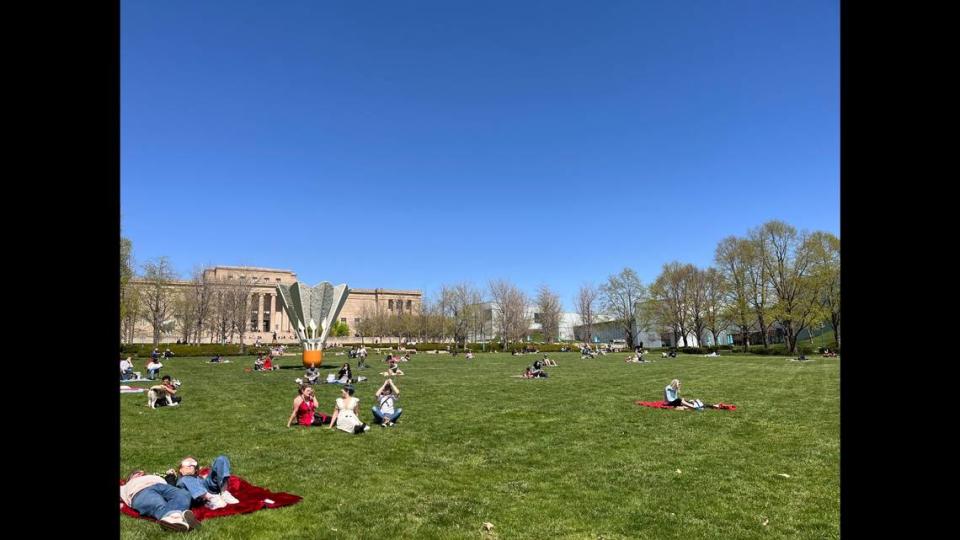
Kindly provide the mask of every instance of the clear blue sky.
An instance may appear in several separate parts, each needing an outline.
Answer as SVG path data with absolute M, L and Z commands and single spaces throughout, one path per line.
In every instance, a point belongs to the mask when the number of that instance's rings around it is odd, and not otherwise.
M 121 224 L 139 262 L 166 254 L 184 274 L 197 264 L 251 265 L 291 269 L 309 283 L 325 280 L 352 286 L 437 290 L 441 284 L 467 280 L 481 287 L 494 278 L 508 278 L 532 295 L 542 282 L 559 292 L 567 310 L 580 283 L 599 283 L 628 265 L 649 285 L 667 261 L 710 265 L 719 239 L 778 218 L 802 229 L 839 232 L 839 0 L 825 1 L 407 1 L 249 1 L 121 0 Z

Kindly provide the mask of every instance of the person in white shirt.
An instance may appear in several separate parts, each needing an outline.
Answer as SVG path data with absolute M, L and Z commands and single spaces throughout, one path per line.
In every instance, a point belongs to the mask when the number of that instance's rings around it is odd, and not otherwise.
M 396 402 L 400 392 L 391 379 L 387 379 L 377 391 L 375 395 L 377 399 L 377 405 L 372 407 L 372 411 L 375 417 L 375 423 L 379 424 L 383 427 L 388 427 L 393 426 L 402 413 L 402 408 L 396 407 Z
M 119 366 L 120 370 L 120 374 L 121 380 L 127 380 L 133 377 L 133 365 L 131 361 L 131 357 L 127 357 L 125 360 L 121 360 Z
M 152 380 L 156 380 L 160 370 L 164 365 L 157 360 L 152 359 L 146 366 L 148 373 L 148 379 Z
M 336 428 L 349 433 L 358 434 L 363 433 L 369 430 L 369 426 L 363 423 L 359 418 L 359 399 L 353 396 L 355 390 L 351 385 L 343 386 L 341 398 L 336 399 L 336 407 L 331 419 L 330 429 Z

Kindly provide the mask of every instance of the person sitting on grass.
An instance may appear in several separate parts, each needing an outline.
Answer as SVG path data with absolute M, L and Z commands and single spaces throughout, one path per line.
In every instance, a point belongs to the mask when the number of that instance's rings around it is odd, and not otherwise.
M 321 412 L 317 412 L 318 404 L 313 388 L 309 386 L 298 385 L 298 396 L 293 399 L 293 409 L 286 426 L 290 428 L 295 418 L 299 426 L 321 426 L 330 424 L 330 416 Z
M 157 360 L 151 359 L 149 363 L 146 366 L 147 371 L 149 380 L 156 380 L 160 370 L 164 365 Z
M 522 378 L 528 379 L 537 378 L 547 378 L 548 374 L 544 371 L 528 366 L 522 374 Z
M 177 406 L 182 402 L 182 398 L 175 395 L 177 392 L 177 387 L 173 384 L 172 379 L 169 375 L 164 375 L 161 380 L 162 384 L 150 388 L 171 398 L 169 405 L 173 406 Z M 162 406 L 167 406 L 167 399 L 158 399 L 164 396 L 159 396 L 155 405 Z
M 474 355 L 472 351 L 470 350 L 469 349 L 465 355 L 465 359 L 470 360 L 474 358 Z
M 187 490 L 193 501 L 198 504 L 202 504 L 207 508 L 213 510 L 223 508 L 230 504 L 236 504 L 240 502 L 227 489 L 230 472 L 230 461 L 225 455 L 219 455 L 211 464 L 209 474 L 205 477 L 201 478 L 198 473 L 198 461 L 190 455 L 181 460 L 177 471 L 171 469 L 166 472 L 168 481 L 175 479 L 176 486 Z
M 391 379 L 387 379 L 377 391 L 375 395 L 377 399 L 377 404 L 371 408 L 375 418 L 375 423 L 379 424 L 383 427 L 392 427 L 402 413 L 402 408 L 396 407 L 396 401 L 400 392 Z
M 168 348 L 166 348 L 164 353 L 163 354 L 163 358 L 168 359 L 174 356 L 174 353 Z
M 253 371 L 262 371 L 264 368 L 264 362 L 262 354 L 260 354 L 255 361 L 253 369 L 255 370 Z
M 272 362 L 272 358 L 270 356 L 266 356 L 263 361 L 263 365 L 262 370 L 265 371 L 270 371 L 274 370 L 279 369 L 279 366 L 274 366 Z
M 591 359 L 595 358 L 595 354 L 589 346 L 585 346 L 581 348 L 581 359 L 589 358 Z
M 347 433 L 360 434 L 369 430 L 369 426 L 363 423 L 359 418 L 359 399 L 354 396 L 355 389 L 349 385 L 345 385 L 342 390 L 340 398 L 337 398 L 335 411 L 331 420 L 330 429 L 336 428 Z
M 211 358 L 209 362 L 212 363 L 221 363 L 222 358 L 221 355 L 217 354 Z
M 406 374 L 401 370 L 396 362 L 392 362 L 386 371 L 381 373 L 382 376 L 402 376 Z
M 353 379 L 351 367 L 349 363 L 344 363 L 338 371 L 336 375 L 336 384 L 349 384 Z
M 545 366 L 556 367 L 558 364 L 553 360 L 547 357 L 549 356 L 545 354 L 542 360 L 542 364 Z
M 131 357 L 128 356 L 125 360 L 121 360 L 119 364 L 120 372 L 120 376 L 121 380 L 128 380 L 133 378 L 134 374 L 133 369 L 133 365 L 131 361 Z
M 836 352 L 832 352 L 827 348 L 822 356 L 826 358 L 829 357 L 836 357 L 838 356 Z
M 180 532 L 194 530 L 200 527 L 200 523 L 189 509 L 191 505 L 191 494 L 186 490 L 169 484 L 165 478 L 152 474 L 148 475 L 142 470 L 137 470 L 128 475 L 126 482 L 120 488 L 120 497 L 127 506 L 135 510 L 141 515 L 154 518 L 162 528 Z
M 320 373 L 317 367 L 313 365 L 305 371 L 305 376 L 307 383 L 312 385 L 317 383 L 319 381 Z
M 683 400 L 679 395 L 679 391 L 681 384 L 678 379 L 674 379 L 666 386 L 664 391 L 665 401 L 667 405 L 672 406 L 678 409 L 697 408 L 697 406 L 694 402 Z

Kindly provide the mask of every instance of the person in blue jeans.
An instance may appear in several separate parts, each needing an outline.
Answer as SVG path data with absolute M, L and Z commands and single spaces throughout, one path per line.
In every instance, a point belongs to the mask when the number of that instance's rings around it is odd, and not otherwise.
M 169 484 L 165 479 L 157 475 L 147 475 L 141 470 L 136 470 L 129 475 L 124 485 L 120 487 L 120 498 L 129 507 L 135 510 L 141 515 L 156 519 L 159 525 L 166 529 L 183 532 L 200 528 L 200 523 L 189 509 L 191 505 L 191 497 L 187 491 Z
M 375 417 L 375 423 L 379 423 L 383 427 L 388 427 L 392 426 L 402 413 L 402 408 L 396 407 L 396 401 L 400 392 L 391 379 L 387 379 L 375 394 L 377 399 L 377 405 L 373 406 L 372 411 Z
M 240 502 L 226 489 L 230 475 L 230 462 L 226 456 L 220 454 L 211 465 L 209 474 L 205 478 L 201 478 L 198 474 L 198 463 L 195 458 L 188 456 L 181 460 L 177 474 L 176 486 L 185 489 L 193 501 L 204 504 L 208 509 L 214 510 L 222 508 L 230 504 L 236 504 Z M 169 475 L 175 472 L 171 469 L 167 471 Z

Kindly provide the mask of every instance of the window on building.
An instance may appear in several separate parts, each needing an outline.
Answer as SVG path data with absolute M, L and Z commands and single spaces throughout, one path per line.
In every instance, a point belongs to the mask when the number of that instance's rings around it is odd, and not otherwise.
M 408 311 L 412 310 L 412 302 L 411 300 L 407 300 L 406 303 L 406 308 Z
M 539 313 L 534 313 L 534 323 L 541 323 L 541 314 Z
M 391 298 L 389 301 L 388 299 L 388 308 L 389 310 L 393 310 L 394 308 L 394 302 Z
M 347 318 L 343 317 L 340 319 L 342 323 L 346 323 L 347 322 Z

